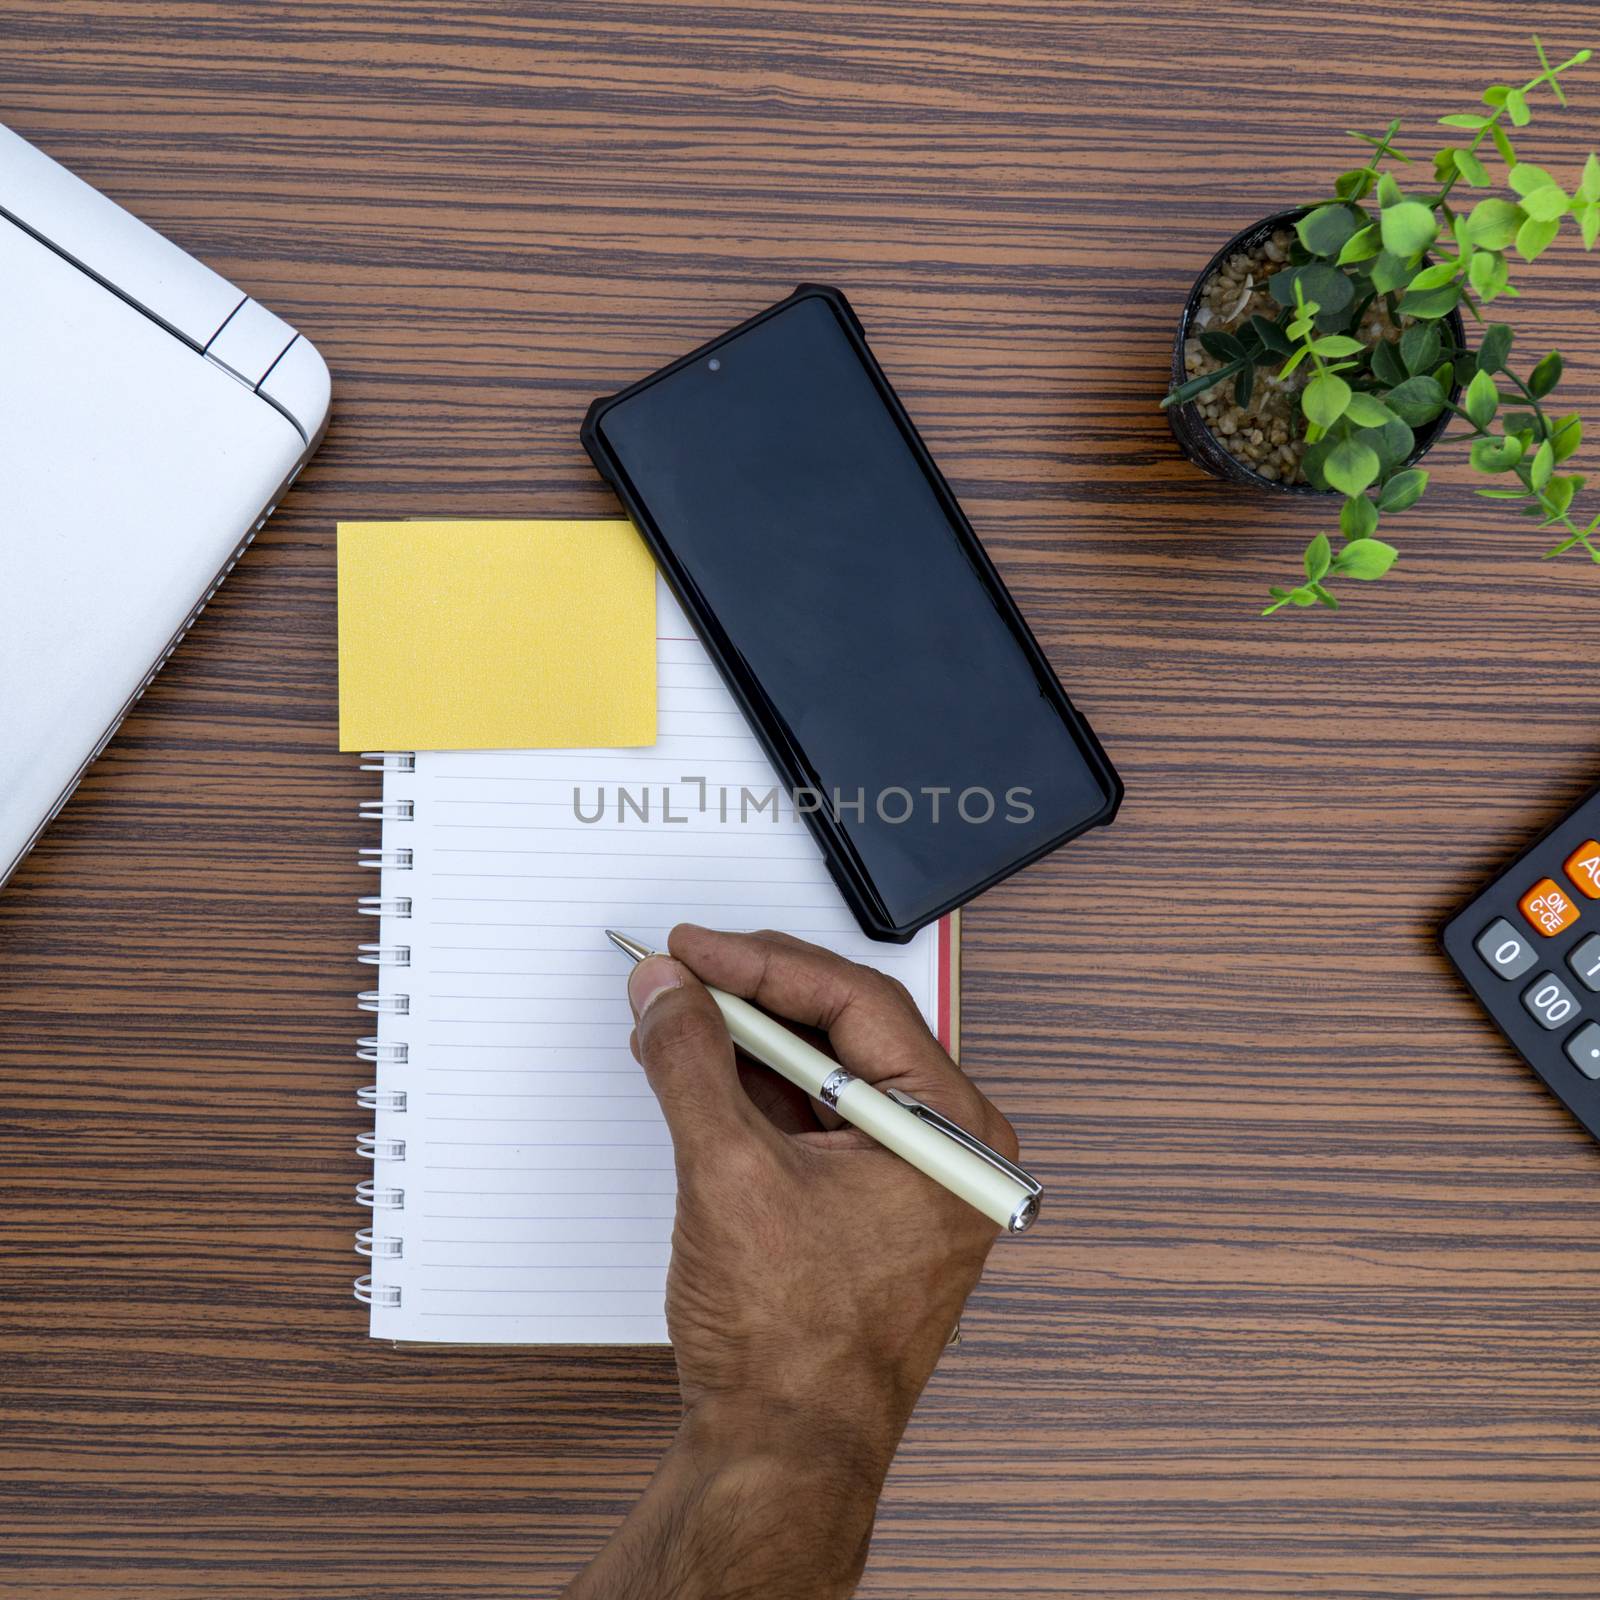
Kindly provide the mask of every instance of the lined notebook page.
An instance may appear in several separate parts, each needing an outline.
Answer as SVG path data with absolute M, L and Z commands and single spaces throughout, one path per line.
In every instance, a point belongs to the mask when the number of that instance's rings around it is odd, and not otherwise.
M 675 1192 L 671 1142 L 648 1085 L 628 1049 L 627 962 L 602 936 L 610 925 L 660 947 L 677 920 L 733 929 L 780 928 L 875 965 L 904 982 L 935 1026 L 942 998 L 939 930 L 930 928 L 904 947 L 867 940 L 829 879 L 820 855 L 681 611 L 663 585 L 658 593 L 658 743 L 644 749 L 417 753 L 415 772 L 386 774 L 385 801 L 411 801 L 414 818 L 384 822 L 385 851 L 411 850 L 411 870 L 383 870 L 383 898 L 410 897 L 411 916 L 382 918 L 382 945 L 409 947 L 409 965 L 381 969 L 384 1003 L 409 1009 L 379 1015 L 378 1036 L 393 1059 L 379 1063 L 379 1088 L 405 1090 L 405 1109 L 377 1111 L 379 1152 L 403 1139 L 403 1158 L 375 1161 L 374 1278 L 373 1336 L 438 1342 L 645 1343 L 666 1339 L 663 1305 Z

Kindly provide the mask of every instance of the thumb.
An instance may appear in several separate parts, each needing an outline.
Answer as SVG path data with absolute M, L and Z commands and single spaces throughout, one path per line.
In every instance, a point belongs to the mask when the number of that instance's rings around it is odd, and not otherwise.
M 692 1156 L 697 1148 L 760 1135 L 762 1121 L 739 1080 L 732 1040 L 717 1006 L 702 983 L 678 961 L 655 954 L 638 963 L 628 978 L 628 997 L 636 1019 L 635 1052 L 657 1098 L 679 1156 Z

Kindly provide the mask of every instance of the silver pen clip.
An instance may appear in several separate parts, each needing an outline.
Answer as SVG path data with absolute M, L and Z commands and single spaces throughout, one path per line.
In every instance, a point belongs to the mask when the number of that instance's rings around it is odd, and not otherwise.
M 1025 1231 L 1037 1217 L 1043 1194 L 1042 1186 L 1033 1176 L 952 1120 L 908 1093 L 892 1087 L 885 1091 L 888 1097 L 1019 1184 L 1026 1192 L 1027 1197 L 1012 1215 L 1008 1230 L 1015 1234 Z

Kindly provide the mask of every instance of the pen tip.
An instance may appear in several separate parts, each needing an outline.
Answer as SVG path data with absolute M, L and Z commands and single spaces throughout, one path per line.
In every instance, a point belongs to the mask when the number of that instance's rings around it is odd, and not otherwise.
M 606 928 L 605 933 L 609 941 L 616 947 L 636 962 L 641 961 L 654 952 L 646 946 L 616 930 Z

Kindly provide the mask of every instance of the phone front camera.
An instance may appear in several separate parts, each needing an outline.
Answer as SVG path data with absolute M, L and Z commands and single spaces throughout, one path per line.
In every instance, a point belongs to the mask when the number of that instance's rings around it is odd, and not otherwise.
M 719 358 L 714 357 L 709 359 L 707 364 L 708 368 L 711 372 L 718 372 L 721 368 L 721 362 Z

